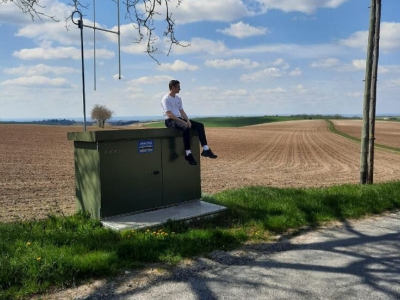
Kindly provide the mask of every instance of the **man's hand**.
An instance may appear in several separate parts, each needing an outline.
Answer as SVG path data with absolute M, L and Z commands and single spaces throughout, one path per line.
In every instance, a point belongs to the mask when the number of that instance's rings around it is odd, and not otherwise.
M 189 128 L 191 128 L 186 120 L 179 118 L 177 118 L 177 121 L 181 122 L 183 124 L 184 128 L 184 129 Z M 191 124 L 190 125 L 191 127 Z
M 191 124 L 190 120 L 187 120 L 187 124 L 188 128 L 191 128 L 192 124 Z

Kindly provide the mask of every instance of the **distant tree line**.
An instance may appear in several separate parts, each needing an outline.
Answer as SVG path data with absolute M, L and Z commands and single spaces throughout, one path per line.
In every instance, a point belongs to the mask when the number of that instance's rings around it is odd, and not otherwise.
M 75 120 L 59 119 L 43 119 L 45 120 L 37 121 L 0 121 L 1 124 L 27 124 L 46 125 L 60 125 L 67 126 L 80 124 L 80 122 L 76 122 Z
M 38 124 L 51 125 L 59 125 L 68 126 L 77 124 L 78 123 L 74 120 L 60 119 L 48 119 L 46 120 L 36 121 L 32 123 Z
M 357 116 L 351 117 L 345 117 L 339 114 L 330 115 L 314 114 L 300 114 L 298 115 L 291 115 L 291 117 L 301 117 L 304 119 L 340 119 L 357 118 L 361 118 Z
M 139 123 L 139 120 L 124 121 L 120 120 L 118 121 L 114 121 L 108 122 L 110 125 L 115 126 L 122 126 L 129 125 L 137 123 Z
M 63 119 L 43 119 L 45 120 L 31 121 L 1 121 L 0 119 L 0 124 L 22 124 L 43 125 L 57 125 L 64 126 L 81 125 L 84 123 L 73 120 Z M 118 120 L 119 121 L 114 121 L 108 122 L 110 125 L 115 126 L 124 126 L 133 124 L 141 122 L 138 120 L 130 120 L 126 121 Z

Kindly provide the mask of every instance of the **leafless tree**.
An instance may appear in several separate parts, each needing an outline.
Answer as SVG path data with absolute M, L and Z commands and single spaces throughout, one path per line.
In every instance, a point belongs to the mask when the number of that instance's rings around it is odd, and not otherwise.
M 96 120 L 98 124 L 99 127 L 104 128 L 105 122 L 112 117 L 113 113 L 113 112 L 103 105 L 96 104 L 91 111 L 91 116 L 92 120 Z
M 175 1 L 177 7 L 181 4 L 183 0 L 123 0 L 123 4 L 125 8 L 125 18 L 131 20 L 133 25 L 139 33 L 139 37 L 136 41 L 138 44 L 147 38 L 147 47 L 146 52 L 155 60 L 154 54 L 158 49 L 154 47 L 154 43 L 157 38 L 155 34 L 156 29 L 154 24 L 155 18 L 163 18 L 165 23 L 165 28 L 163 31 L 163 36 L 169 38 L 170 47 L 168 53 L 169 54 L 173 45 L 178 45 L 184 47 L 190 46 L 187 44 L 181 44 L 175 36 L 175 21 L 170 11 L 171 1 Z M 58 22 L 57 16 L 53 16 L 46 14 L 46 7 L 41 5 L 39 0 L 0 0 L 0 4 L 10 2 L 14 3 L 22 12 L 31 16 L 32 20 L 45 18 L 50 18 Z M 79 10 L 85 10 L 89 5 L 80 0 L 70 0 L 69 4 Z M 114 2 L 117 0 L 109 0 Z

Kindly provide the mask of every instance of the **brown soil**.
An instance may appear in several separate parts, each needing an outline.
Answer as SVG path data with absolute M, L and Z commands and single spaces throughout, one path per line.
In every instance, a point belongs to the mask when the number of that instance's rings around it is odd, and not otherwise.
M 207 132 L 209 143 L 215 153 L 219 155 L 217 160 L 201 158 L 202 191 L 207 194 L 213 194 L 228 189 L 254 185 L 282 187 L 319 187 L 347 183 L 357 183 L 359 179 L 360 144 L 328 131 L 324 120 L 304 120 L 259 125 L 242 128 L 207 128 Z M 0 222 L 45 218 L 49 214 L 71 214 L 75 212 L 75 201 L 73 143 L 67 140 L 67 132 L 82 131 L 82 127 L 41 126 L 29 125 L 0 125 Z M 397 180 L 400 169 L 400 154 L 385 150 L 376 150 L 374 176 L 375 182 Z M 396 139 L 400 131 L 400 123 L 377 122 L 377 142 L 400 148 L 400 139 Z M 360 132 L 361 121 L 337 121 L 334 122 L 338 129 L 349 134 Z
M 375 128 L 375 143 L 389 146 L 397 148 L 400 148 L 400 122 L 381 121 L 377 121 Z M 360 120 L 335 120 L 333 122 L 337 130 L 338 130 L 352 136 L 359 138 L 361 137 L 361 133 L 363 122 Z

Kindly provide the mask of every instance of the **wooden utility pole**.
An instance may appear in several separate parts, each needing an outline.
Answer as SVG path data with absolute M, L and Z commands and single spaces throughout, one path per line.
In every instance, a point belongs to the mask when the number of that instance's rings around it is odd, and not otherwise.
M 375 126 L 376 105 L 377 83 L 379 52 L 380 27 L 381 11 L 381 0 L 376 0 L 375 15 L 375 25 L 374 27 L 375 31 L 374 35 L 373 58 L 372 72 L 371 85 L 371 92 L 369 118 L 370 123 L 369 126 L 369 138 L 368 161 L 368 165 L 367 184 L 373 184 L 374 157 Z
M 360 184 L 364 184 L 367 182 L 368 170 L 368 155 L 369 133 L 369 113 L 370 109 L 371 87 L 373 60 L 374 38 L 375 34 L 376 14 L 376 0 L 371 0 L 370 13 L 370 19 L 369 34 L 367 52 L 366 70 L 365 81 L 364 95 L 363 118 L 363 124 L 361 136 L 361 147 L 360 170 Z

